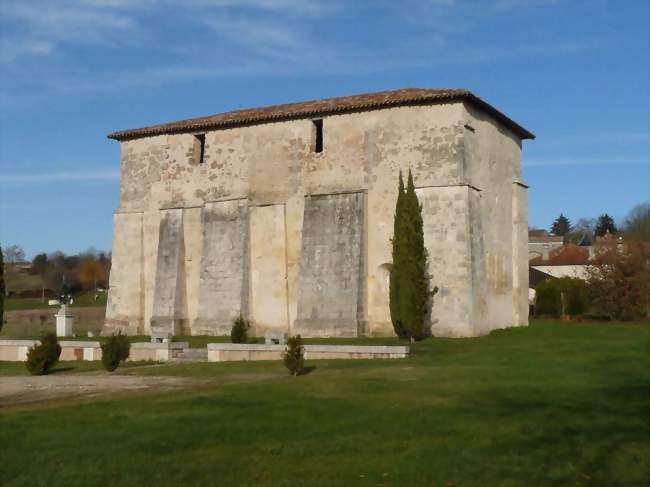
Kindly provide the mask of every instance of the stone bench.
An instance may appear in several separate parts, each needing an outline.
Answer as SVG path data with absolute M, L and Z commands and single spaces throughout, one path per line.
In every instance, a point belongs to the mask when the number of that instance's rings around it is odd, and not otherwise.
M 373 359 L 377 358 L 384 359 L 405 358 L 409 352 L 409 346 L 368 346 L 346 345 L 304 345 L 305 360 L 334 359 Z M 215 343 L 207 344 L 209 362 L 240 361 L 280 360 L 285 349 L 284 345 Z
M 25 361 L 26 359 L 29 348 L 40 342 L 37 340 L 22 340 L 6 339 L 4 340 L 0 340 L 0 361 Z
M 59 341 L 61 348 L 61 354 L 59 360 L 64 361 L 87 360 L 101 360 L 101 349 L 99 341 Z M 28 349 L 41 342 L 38 340 L 10 340 L 0 340 L 0 360 L 5 361 L 25 361 L 27 357 Z
M 82 360 L 86 361 L 101 360 L 102 353 L 100 343 L 99 341 L 59 341 L 62 351 L 59 360 L 64 361 L 69 361 Z

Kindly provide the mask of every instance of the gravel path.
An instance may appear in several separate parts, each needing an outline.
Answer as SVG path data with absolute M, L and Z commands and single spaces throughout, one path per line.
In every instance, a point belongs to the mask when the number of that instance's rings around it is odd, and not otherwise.
M 30 402 L 39 402 L 51 399 L 68 398 L 76 396 L 94 396 L 125 391 L 168 390 L 183 387 L 196 381 L 187 378 L 171 377 L 103 375 L 53 375 L 40 376 L 0 377 L 0 407 Z

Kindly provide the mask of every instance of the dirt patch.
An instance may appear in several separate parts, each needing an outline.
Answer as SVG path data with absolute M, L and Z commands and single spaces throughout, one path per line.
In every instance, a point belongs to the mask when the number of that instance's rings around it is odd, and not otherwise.
M 57 375 L 53 374 L 45 376 L 25 377 L 0 377 L 0 408 L 18 404 L 84 396 L 94 396 L 122 392 L 128 392 L 154 390 L 158 392 L 168 390 L 185 387 L 203 381 L 176 377 L 103 375 Z

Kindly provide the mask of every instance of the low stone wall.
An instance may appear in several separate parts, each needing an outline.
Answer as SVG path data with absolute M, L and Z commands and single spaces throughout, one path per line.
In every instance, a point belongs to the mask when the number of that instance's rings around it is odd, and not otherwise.
M 70 361 L 81 360 L 88 361 L 101 360 L 102 353 L 100 343 L 97 341 L 58 341 L 62 349 L 59 360 L 64 361 Z
M 186 342 L 159 343 L 137 342 L 131 344 L 129 361 L 151 361 L 164 362 L 177 358 L 190 345 Z M 61 350 L 60 361 L 72 361 L 83 360 L 88 361 L 101 360 L 102 354 L 100 341 L 60 341 Z M 29 348 L 40 342 L 37 340 L 0 340 L 0 361 L 25 361 Z
M 131 344 L 129 361 L 146 361 L 148 360 L 162 362 L 166 362 L 178 357 L 185 349 L 189 348 L 189 342 L 167 342 L 161 343 L 137 342 Z
M 332 359 L 384 359 L 405 358 L 409 352 L 409 348 L 405 346 L 367 346 L 345 345 L 304 345 L 306 360 Z M 212 343 L 207 345 L 208 362 L 243 361 L 280 360 L 287 345 Z M 173 342 L 161 343 L 137 342 L 131 344 L 129 361 L 147 361 L 166 362 L 181 358 L 189 349 L 189 342 Z M 88 361 L 101 360 L 102 353 L 99 341 L 59 341 L 62 349 L 60 361 L 72 361 L 83 360 Z M 0 361 L 25 361 L 29 348 L 37 344 L 38 340 L 8 340 L 0 340 Z
M 29 348 L 40 342 L 36 340 L 0 340 L 0 361 L 25 361 L 26 359 Z
M 405 346 L 367 346 L 345 345 L 305 345 L 305 360 L 332 359 L 370 359 L 379 358 L 383 359 L 404 358 L 409 354 L 409 348 Z M 212 343 L 207 345 L 209 362 L 241 361 L 280 360 L 282 356 L 282 352 L 286 349 L 286 345 L 239 344 L 223 343 Z
M 90 360 L 101 360 L 101 350 L 100 343 L 95 341 L 60 341 L 61 350 L 60 361 Z M 37 340 L 10 340 L 0 340 L 0 361 L 25 361 L 27 357 L 28 349 L 41 342 Z

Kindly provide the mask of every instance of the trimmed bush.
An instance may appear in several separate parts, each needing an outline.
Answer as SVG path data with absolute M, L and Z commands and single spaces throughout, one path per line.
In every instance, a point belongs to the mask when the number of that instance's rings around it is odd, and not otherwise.
M 55 334 L 53 333 L 48 333 L 41 339 L 41 343 L 30 348 L 27 355 L 26 366 L 27 370 L 33 375 L 42 375 L 47 374 L 52 367 L 58 362 L 61 352 L 61 347 Z
M 234 320 L 230 335 L 231 339 L 231 343 L 247 343 L 248 339 L 249 322 L 243 319 L 241 315 Z
M 586 282 L 580 279 L 567 277 L 552 279 L 544 282 L 539 285 L 536 290 L 536 315 L 546 315 L 559 316 L 563 314 L 577 316 L 582 315 L 587 312 L 589 303 Z M 564 300 L 564 310 L 563 307 L 563 298 Z
M 114 371 L 119 366 L 120 362 L 124 361 L 130 356 L 130 343 L 127 337 L 119 332 L 117 333 L 119 334 L 110 336 L 106 341 L 101 344 L 102 354 L 102 363 L 105 369 L 110 372 Z
M 287 348 L 283 354 L 283 362 L 285 366 L 293 376 L 299 376 L 304 370 L 304 349 L 302 340 L 300 335 L 295 335 L 297 336 L 290 337 L 287 342 Z

